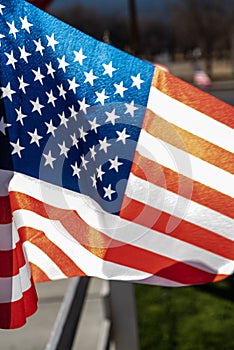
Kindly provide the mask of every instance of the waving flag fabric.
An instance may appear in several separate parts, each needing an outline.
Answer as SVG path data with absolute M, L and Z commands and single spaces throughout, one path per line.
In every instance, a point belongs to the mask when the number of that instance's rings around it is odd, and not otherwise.
M 105 279 L 114 279 L 168 286 L 182 286 L 219 281 L 232 274 L 234 265 L 233 226 L 233 142 L 234 111 L 232 107 L 200 91 L 160 69 L 94 39 L 63 23 L 23 0 L 0 0 L 0 84 L 2 96 L 0 102 L 0 144 L 1 148 L 0 171 L 0 327 L 5 328 L 21 327 L 30 315 L 35 312 L 37 300 L 34 283 L 76 276 L 94 276 Z

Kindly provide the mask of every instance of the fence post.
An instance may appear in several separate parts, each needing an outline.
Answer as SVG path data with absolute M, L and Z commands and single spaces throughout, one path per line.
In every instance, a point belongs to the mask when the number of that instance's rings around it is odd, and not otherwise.
M 133 284 L 126 282 L 114 281 L 110 281 L 110 304 L 111 312 L 112 334 L 115 345 L 115 350 L 139 350 L 138 328 L 137 323 L 136 311 L 135 304 L 135 297 Z

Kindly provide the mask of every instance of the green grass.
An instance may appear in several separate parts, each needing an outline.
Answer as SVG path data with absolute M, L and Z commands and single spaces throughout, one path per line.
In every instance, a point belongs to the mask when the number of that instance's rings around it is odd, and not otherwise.
M 229 280 L 215 284 L 212 289 L 217 295 L 206 290 L 205 286 L 201 288 L 197 287 L 168 288 L 153 286 L 137 285 L 135 286 L 138 321 L 141 350 L 234 350 L 234 304 L 232 300 L 234 292 Z M 222 296 L 225 292 L 225 298 Z

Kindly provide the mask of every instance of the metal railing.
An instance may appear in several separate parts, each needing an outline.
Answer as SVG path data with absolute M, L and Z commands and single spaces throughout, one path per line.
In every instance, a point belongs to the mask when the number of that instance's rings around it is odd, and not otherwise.
M 139 350 L 139 346 L 137 326 L 137 321 L 135 307 L 135 300 L 133 287 L 132 283 L 113 281 L 103 281 L 100 297 L 102 302 L 103 310 L 103 319 L 100 328 L 98 340 L 95 349 L 89 350 L 109 350 L 111 345 L 116 350 Z M 90 279 L 87 277 L 73 278 L 70 283 L 66 294 L 63 300 L 59 311 L 49 340 L 45 350 L 71 350 L 74 342 L 81 318 L 83 307 L 87 298 L 87 292 Z

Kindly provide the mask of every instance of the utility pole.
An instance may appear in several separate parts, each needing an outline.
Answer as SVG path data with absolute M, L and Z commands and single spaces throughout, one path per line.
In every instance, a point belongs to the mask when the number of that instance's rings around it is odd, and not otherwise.
M 234 31 L 233 29 L 231 36 L 231 56 L 230 54 L 231 58 L 232 74 L 232 75 L 234 79 Z
M 137 17 L 135 0 L 128 0 L 129 11 L 130 29 L 131 47 L 131 53 L 135 55 L 139 54 L 140 50 L 139 28 Z

